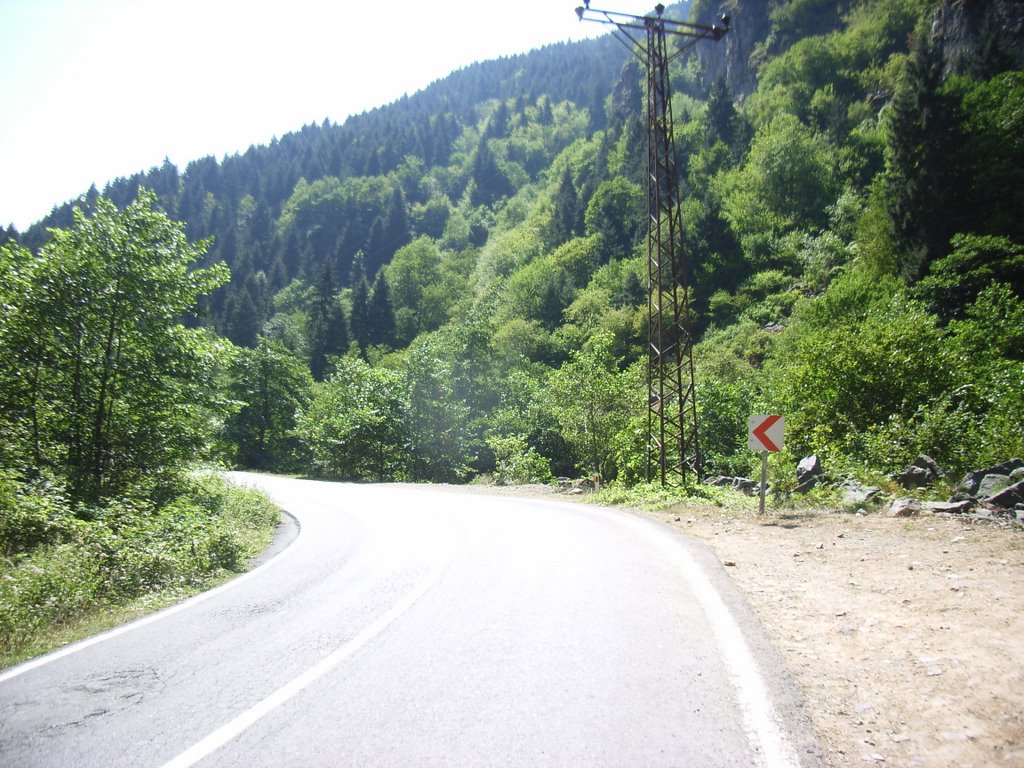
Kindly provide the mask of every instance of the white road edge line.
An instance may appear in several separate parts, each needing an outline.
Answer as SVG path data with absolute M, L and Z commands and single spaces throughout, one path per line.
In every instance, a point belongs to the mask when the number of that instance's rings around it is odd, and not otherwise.
M 657 529 L 640 520 L 617 516 L 602 510 L 596 509 L 638 529 L 645 535 L 656 540 L 661 548 L 677 562 L 709 622 L 726 668 L 735 690 L 745 729 L 752 746 L 760 757 L 763 768 L 801 768 L 800 759 L 781 726 L 763 677 L 738 625 L 721 597 L 699 565 L 681 545 Z
M 256 568 L 238 576 L 208 591 L 200 593 L 180 603 L 93 636 L 13 667 L 0 674 L 0 683 L 83 650 L 92 646 L 145 626 L 192 607 L 212 597 L 237 586 L 261 574 L 265 570 L 281 561 L 298 547 L 302 534 L 302 529 L 300 525 L 295 539 L 282 551 Z
M 295 696 L 343 662 L 350 658 L 408 610 L 428 591 L 446 570 L 454 554 L 454 550 L 433 572 L 385 613 L 350 640 L 304 672 L 225 724 L 179 755 L 164 764 L 161 768 L 189 768 L 228 743 L 262 718 Z

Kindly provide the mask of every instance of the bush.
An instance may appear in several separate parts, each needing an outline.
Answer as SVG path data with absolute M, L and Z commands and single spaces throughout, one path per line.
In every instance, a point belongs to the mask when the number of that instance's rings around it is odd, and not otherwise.
M 521 435 L 513 435 L 505 437 L 493 436 L 486 441 L 495 455 L 495 476 L 499 484 L 511 485 L 545 483 L 551 482 L 552 476 L 549 460 L 542 456 L 529 446 L 525 437 Z
M 75 516 L 58 491 L 46 485 L 20 486 L 7 474 L 0 483 L 0 510 L 4 513 L 1 531 L 4 558 L 0 559 L 0 658 L 13 659 L 27 648 L 46 647 L 53 632 L 102 608 L 124 605 L 141 596 L 164 592 L 187 595 L 230 572 L 238 572 L 267 544 L 281 514 L 265 496 L 253 490 L 235 488 L 214 474 L 187 478 L 175 497 L 162 506 L 132 496 L 111 500 L 101 506 L 80 510 L 82 520 Z

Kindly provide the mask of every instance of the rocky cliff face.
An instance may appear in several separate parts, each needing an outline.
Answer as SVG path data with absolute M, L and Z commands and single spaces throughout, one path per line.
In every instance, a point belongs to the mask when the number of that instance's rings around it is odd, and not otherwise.
M 941 0 L 933 15 L 932 38 L 941 44 L 945 61 L 945 75 L 969 74 L 986 77 L 1007 69 L 1024 68 L 1024 0 Z M 726 0 L 720 4 L 704 3 L 696 20 L 700 24 L 715 24 L 722 11 L 731 17 L 731 30 L 718 44 L 702 44 L 694 49 L 702 65 L 706 87 L 724 76 L 732 93 L 739 100 L 756 90 L 757 58 L 763 54 L 772 34 L 768 2 L 764 0 Z
M 1019 0 L 942 0 L 933 17 L 932 38 L 942 46 L 946 76 L 961 74 L 976 74 L 988 76 L 1007 69 L 1024 67 L 1024 3 Z
M 724 12 L 730 16 L 731 24 L 729 33 L 718 43 L 698 45 L 695 50 L 703 66 L 705 82 L 707 86 L 724 76 L 731 92 L 738 100 L 756 90 L 755 68 L 751 63 L 751 57 L 759 43 L 765 41 L 771 30 L 767 3 L 763 0 L 730 0 L 719 7 L 707 8 L 697 20 L 698 23 L 710 25 L 718 22 L 719 14 Z

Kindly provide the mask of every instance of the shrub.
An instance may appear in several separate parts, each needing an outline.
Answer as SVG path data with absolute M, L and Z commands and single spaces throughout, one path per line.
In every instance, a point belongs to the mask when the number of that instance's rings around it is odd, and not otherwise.
M 522 435 L 513 435 L 505 437 L 493 436 L 486 441 L 495 455 L 495 477 L 499 483 L 508 485 L 546 483 L 552 480 L 550 461 L 529 446 L 526 437 Z

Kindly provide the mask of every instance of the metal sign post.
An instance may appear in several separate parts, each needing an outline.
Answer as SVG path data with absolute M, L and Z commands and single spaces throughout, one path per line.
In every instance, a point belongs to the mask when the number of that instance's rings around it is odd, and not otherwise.
M 767 461 L 768 453 L 781 451 L 783 446 L 785 421 L 782 415 L 751 415 L 748 420 L 748 449 L 761 452 L 761 476 L 759 500 L 759 514 L 763 515 L 765 510 L 765 500 L 767 481 Z

